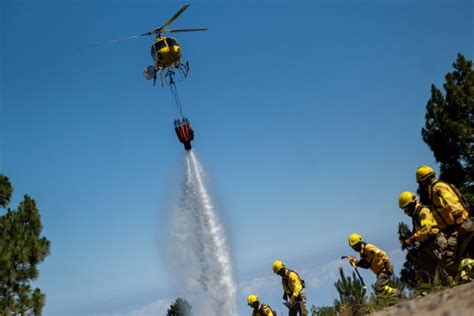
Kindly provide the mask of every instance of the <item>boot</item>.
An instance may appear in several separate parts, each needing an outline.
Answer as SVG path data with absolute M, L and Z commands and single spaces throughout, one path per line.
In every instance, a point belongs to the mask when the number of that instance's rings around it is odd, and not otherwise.
M 456 277 L 456 279 L 455 277 L 457 283 L 466 283 L 471 281 L 474 279 L 470 276 L 474 271 L 474 259 L 466 258 L 461 261 L 461 262 L 459 266 L 460 271 Z

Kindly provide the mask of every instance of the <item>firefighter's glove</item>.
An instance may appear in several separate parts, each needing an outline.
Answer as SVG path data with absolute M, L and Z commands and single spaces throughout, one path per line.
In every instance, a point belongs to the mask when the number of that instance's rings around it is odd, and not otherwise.
M 414 241 L 410 238 L 404 240 L 404 245 L 407 247 L 412 246 L 414 242 L 412 242 Z
M 350 263 L 352 267 L 356 267 L 357 263 L 357 261 L 356 257 L 352 256 L 348 256 L 349 262 Z

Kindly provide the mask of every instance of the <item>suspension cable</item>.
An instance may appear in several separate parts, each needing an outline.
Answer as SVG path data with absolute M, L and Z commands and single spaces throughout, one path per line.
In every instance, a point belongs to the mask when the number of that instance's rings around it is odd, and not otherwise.
M 167 77 L 169 81 L 168 83 L 170 87 L 170 91 L 174 102 L 176 114 L 180 119 L 184 118 L 184 116 L 181 103 L 176 85 L 173 76 L 174 76 L 174 72 L 170 70 L 166 73 L 165 77 Z

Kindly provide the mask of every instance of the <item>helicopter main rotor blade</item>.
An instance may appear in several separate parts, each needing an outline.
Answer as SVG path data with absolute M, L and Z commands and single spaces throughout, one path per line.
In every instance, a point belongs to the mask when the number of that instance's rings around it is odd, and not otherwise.
M 165 27 L 169 25 L 174 22 L 174 20 L 186 10 L 189 6 L 189 4 L 185 4 L 181 9 L 177 11 L 173 17 L 166 22 L 160 27 L 157 28 L 153 31 L 157 34 L 159 34 L 163 29 Z
M 164 32 L 170 33 L 187 32 L 203 31 L 207 31 L 209 29 L 205 28 L 196 28 L 194 29 L 180 29 L 168 30 L 164 30 Z
M 140 37 L 153 34 L 153 32 L 150 32 L 142 34 L 136 35 L 135 35 L 124 38 L 117 39 L 106 41 L 104 41 L 89 45 L 83 47 L 86 48 L 93 47 L 106 44 L 110 44 L 122 41 L 124 41 Z

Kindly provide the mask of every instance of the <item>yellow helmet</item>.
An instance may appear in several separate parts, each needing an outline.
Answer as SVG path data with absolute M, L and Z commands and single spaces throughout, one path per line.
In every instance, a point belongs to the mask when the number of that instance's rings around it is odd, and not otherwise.
M 285 268 L 285 263 L 282 261 L 278 261 L 278 260 L 273 262 L 272 267 L 274 273 L 278 273 L 281 269 Z
M 248 305 L 251 305 L 256 302 L 260 300 L 259 299 L 257 295 L 252 294 L 247 297 L 247 301 Z
M 399 197 L 398 202 L 399 208 L 403 209 L 404 208 L 415 201 L 416 200 L 416 196 L 415 194 L 411 192 L 406 191 L 402 193 L 401 193 Z
M 417 182 L 420 182 L 424 180 L 428 177 L 432 175 L 434 176 L 435 174 L 434 170 L 430 167 L 425 165 L 423 165 L 419 167 L 416 172 L 416 178 Z
M 362 236 L 358 234 L 357 234 L 354 233 L 349 236 L 349 245 L 352 247 L 356 245 L 357 244 L 362 241 Z

